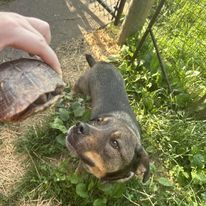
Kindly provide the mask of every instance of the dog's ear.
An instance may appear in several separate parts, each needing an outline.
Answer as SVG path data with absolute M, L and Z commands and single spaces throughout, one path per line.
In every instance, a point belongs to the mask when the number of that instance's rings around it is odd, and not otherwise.
M 94 66 L 96 63 L 95 59 L 91 56 L 93 55 L 87 54 L 85 54 L 86 59 L 90 67 Z
M 141 148 L 136 150 L 136 153 L 138 161 L 138 165 L 135 173 L 138 175 L 143 175 L 143 179 L 142 182 L 144 183 L 149 179 L 150 171 L 150 166 L 149 157 L 147 153 L 142 146 Z

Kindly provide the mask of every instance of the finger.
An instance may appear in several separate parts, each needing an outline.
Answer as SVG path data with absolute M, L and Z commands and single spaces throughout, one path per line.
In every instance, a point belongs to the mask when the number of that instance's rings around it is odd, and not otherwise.
M 47 43 L 43 37 L 40 37 L 32 32 L 28 30 L 24 29 L 21 28 L 16 31 L 16 35 L 17 34 L 14 38 L 10 46 L 23 50 L 27 52 L 38 56 L 44 61 L 52 67 L 55 71 L 61 75 L 62 75 L 62 71 L 61 70 L 59 61 L 55 53 Z
M 42 34 L 40 35 L 43 35 L 49 45 L 51 41 L 51 34 L 50 27 L 48 23 L 42 20 L 32 17 L 25 17 L 26 19 L 31 25 L 33 27 L 40 33 Z
M 18 21 L 18 23 L 21 27 L 34 33 L 40 37 L 44 37 L 45 39 L 48 43 L 49 44 L 51 40 L 51 36 L 49 24 L 48 23 L 41 20 L 39 20 L 35 18 L 31 17 L 31 18 L 30 22 L 29 19 L 30 17 L 23 16 L 18 14 L 13 14 L 13 15 Z M 33 22 L 33 24 L 29 23 L 32 22 Z

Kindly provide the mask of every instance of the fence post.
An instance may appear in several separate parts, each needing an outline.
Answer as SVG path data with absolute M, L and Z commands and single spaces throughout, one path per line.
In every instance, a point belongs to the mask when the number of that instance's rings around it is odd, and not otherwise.
M 129 11 L 123 24 L 121 30 L 119 37 L 118 42 L 120 45 L 123 45 L 128 37 L 137 32 L 140 31 L 146 20 L 147 16 L 148 16 L 154 1 L 155 0 L 132 0 Z

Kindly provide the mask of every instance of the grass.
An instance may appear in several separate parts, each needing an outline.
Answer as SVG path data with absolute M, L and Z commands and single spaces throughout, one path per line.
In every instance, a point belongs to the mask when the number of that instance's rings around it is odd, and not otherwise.
M 54 198 L 58 200 L 63 206 L 70 205 L 74 206 L 79 205 L 87 206 L 92 205 L 96 206 L 113 205 L 117 206 L 124 205 L 139 205 L 143 206 L 154 205 L 204 205 L 206 179 L 205 170 L 206 138 L 206 125 L 204 121 L 185 119 L 182 114 L 174 114 L 168 110 L 164 115 L 159 114 L 159 110 L 145 114 L 144 110 L 131 101 L 134 109 L 138 115 L 142 126 L 143 134 L 143 141 L 147 151 L 149 152 L 151 160 L 151 177 L 148 183 L 143 185 L 139 179 L 135 178 L 124 184 L 120 183 L 110 184 L 103 184 L 95 178 L 87 174 L 79 176 L 74 172 L 77 165 L 77 161 L 69 156 L 64 141 L 66 128 L 80 119 L 87 120 L 89 112 L 86 108 L 89 100 L 71 96 L 70 88 L 67 88 L 65 97 L 58 106 L 54 115 L 49 118 L 47 124 L 36 128 L 32 127 L 26 136 L 18 141 L 16 145 L 18 152 L 27 154 L 30 165 L 27 172 L 13 192 L 7 197 L 0 197 L 2 205 L 18 205 L 21 198 L 36 199 L 41 198 L 45 199 Z M 80 114 L 76 111 L 82 111 Z M 80 109 L 76 110 L 77 106 Z
M 156 36 L 156 38 L 170 76 L 172 85 L 178 93 L 179 91 L 184 92 L 184 96 L 178 97 L 180 102 L 186 107 L 188 106 L 188 103 L 196 101 L 206 93 L 206 76 L 205 69 L 206 65 L 204 60 L 206 56 L 205 48 L 206 42 L 205 34 L 206 30 L 204 23 L 204 16 L 206 9 L 204 0 L 197 1 L 187 0 L 177 0 L 173 2 L 168 2 L 163 10 L 157 23 L 153 30 Z
M 172 94 L 168 92 L 167 87 L 160 71 L 160 67 L 153 47 L 150 40 L 148 39 L 136 61 L 131 63 L 126 58 L 133 55 L 137 38 L 132 36 L 126 45 L 122 47 L 121 53 L 109 59 L 116 64 L 124 77 L 130 102 L 141 124 L 143 136 L 142 141 L 150 156 L 151 162 L 151 176 L 149 181 L 145 184 L 137 177 L 125 183 L 104 184 L 88 174 L 78 175 L 74 172 L 78 162 L 70 156 L 65 146 L 65 135 L 68 128 L 77 121 L 87 121 L 90 114 L 88 98 L 73 97 L 70 87 L 66 88 L 64 99 L 57 105 L 55 114 L 48 118 L 47 124 L 40 127 L 32 127 L 26 136 L 17 142 L 16 147 L 18 152 L 27 154 L 30 165 L 27 172 L 13 191 L 8 197 L 0 196 L 0 204 L 5 205 L 18 205 L 21 199 L 55 198 L 63 206 L 106 206 L 138 205 L 145 206 L 163 205 L 174 206 L 206 206 L 206 121 L 203 115 L 202 121 L 196 116 L 188 115 L 188 108 L 205 93 L 205 61 L 201 61 L 202 55 L 193 49 L 194 41 L 187 38 L 187 25 L 191 23 L 191 18 L 189 21 L 188 4 L 192 5 L 194 15 L 200 12 L 199 2 L 195 7 L 195 1 L 176 0 L 174 3 L 175 7 L 170 6 L 174 11 L 168 13 L 156 26 L 160 48 L 165 48 L 163 55 L 166 67 L 168 70 L 173 90 Z M 179 22 L 178 15 L 185 14 L 185 24 L 175 25 Z M 184 39 L 189 47 L 183 51 L 181 43 Z M 194 36 L 200 22 L 198 21 L 193 30 L 190 30 Z M 171 33 L 172 28 L 179 34 L 177 40 Z M 187 5 L 182 7 L 178 9 L 178 5 Z
M 16 143 L 17 152 L 27 154 L 30 165 L 27 172 L 15 189 L 8 197 L 0 197 L 2 204 L 7 205 L 18 205 L 20 200 L 23 198 L 33 199 L 44 198 L 44 199 L 53 198 L 57 199 L 62 205 L 83 205 L 103 205 L 110 204 L 115 198 L 116 202 L 114 205 L 119 205 L 121 200 L 119 200 L 125 190 L 125 184 L 103 184 L 96 179 L 87 174 L 80 176 L 76 175 L 74 171 L 77 166 L 77 161 L 70 156 L 65 146 L 65 138 L 68 127 L 81 119 L 85 121 L 89 118 L 90 111 L 85 109 L 89 98 L 81 99 L 83 98 L 73 97 L 69 87 L 64 91 L 66 92 L 64 98 L 57 107 L 55 114 L 48 118 L 48 120 L 46 124 L 36 128 L 33 127 L 29 130 L 27 135 Z

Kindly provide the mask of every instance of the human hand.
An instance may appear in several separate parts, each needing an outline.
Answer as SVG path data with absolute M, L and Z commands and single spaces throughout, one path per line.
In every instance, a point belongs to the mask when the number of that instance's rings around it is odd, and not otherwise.
M 57 72 L 62 75 L 60 64 L 56 54 L 49 45 L 51 38 L 51 34 L 49 24 L 46 22 L 36 18 L 23 16 L 16 13 L 8 12 L 0 12 L 0 51 L 7 47 L 11 47 L 23 50 L 31 54 L 39 56 L 39 57 L 53 68 Z

